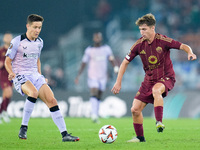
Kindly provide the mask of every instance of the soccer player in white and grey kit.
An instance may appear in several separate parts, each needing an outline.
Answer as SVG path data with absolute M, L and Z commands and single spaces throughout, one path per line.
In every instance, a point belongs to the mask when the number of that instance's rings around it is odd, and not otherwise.
M 92 46 L 87 47 L 83 56 L 81 66 L 77 76 L 75 80 L 76 85 L 77 84 L 79 80 L 79 78 L 85 67 L 88 62 L 88 85 L 90 89 L 90 100 L 92 107 L 91 116 L 91 120 L 92 118 L 93 122 L 97 123 L 100 121 L 98 120 L 99 114 L 99 105 L 103 91 L 105 90 L 107 81 L 107 64 L 108 60 L 110 61 L 114 69 L 114 72 L 117 73 L 119 67 L 116 65 L 113 53 L 109 45 L 102 45 L 102 36 L 101 32 L 97 32 L 93 34 L 93 39 L 94 45 Z
M 35 14 L 28 15 L 26 27 L 27 27 L 27 32 L 14 38 L 11 42 L 11 44 L 6 54 L 5 67 L 9 74 L 8 79 L 13 81 L 15 88 L 21 95 L 27 95 L 24 107 L 21 127 L 18 135 L 20 139 L 27 139 L 27 135 L 28 123 L 32 112 L 34 108 L 34 104 L 36 103 L 37 98 L 40 98 L 48 107 L 51 113 L 51 117 L 58 128 L 62 136 L 62 142 L 71 141 L 79 141 L 79 138 L 68 134 L 63 116 L 62 116 L 60 111 L 56 100 L 52 91 L 48 85 L 44 77 L 41 73 L 41 66 L 40 57 L 41 51 L 43 47 L 43 40 L 39 37 L 42 27 L 43 21 L 43 17 Z

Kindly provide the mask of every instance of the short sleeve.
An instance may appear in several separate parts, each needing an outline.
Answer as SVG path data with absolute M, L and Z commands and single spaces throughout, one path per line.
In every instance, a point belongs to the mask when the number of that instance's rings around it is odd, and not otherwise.
M 137 41 L 131 48 L 125 57 L 126 60 L 130 62 L 138 55 L 138 46 Z
M 43 48 L 44 43 L 42 39 L 40 37 L 40 43 L 39 47 L 40 51 L 39 56 L 40 58 L 41 52 Z
M 178 41 L 172 39 L 171 43 L 169 44 L 169 48 L 172 49 L 180 49 L 180 47 L 182 43 Z
M 5 55 L 6 56 L 7 56 L 11 59 L 13 60 L 14 59 L 18 49 L 20 42 L 20 36 L 18 36 L 12 40 L 10 44 L 10 46 L 7 51 Z
M 90 52 L 90 48 L 89 47 L 87 48 L 86 49 L 83 56 L 82 61 L 83 63 L 87 63 L 89 61 L 90 57 L 89 52 Z
M 110 46 L 106 45 L 107 46 L 107 50 L 108 56 L 113 56 L 113 54 L 112 50 Z

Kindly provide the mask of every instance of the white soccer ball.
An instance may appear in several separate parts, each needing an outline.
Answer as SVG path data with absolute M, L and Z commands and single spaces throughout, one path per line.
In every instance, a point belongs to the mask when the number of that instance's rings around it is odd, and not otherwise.
M 116 140 L 118 135 L 117 131 L 115 127 L 111 125 L 104 125 L 99 131 L 99 136 L 100 140 L 104 143 L 112 143 Z

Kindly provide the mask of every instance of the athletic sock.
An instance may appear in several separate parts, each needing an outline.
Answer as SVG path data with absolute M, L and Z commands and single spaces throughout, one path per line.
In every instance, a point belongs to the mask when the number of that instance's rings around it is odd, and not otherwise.
M 4 110 L 7 111 L 7 108 L 10 101 L 10 98 L 6 98 L 4 99 L 5 103 L 4 106 Z
M 51 116 L 54 122 L 58 128 L 61 134 L 65 136 L 67 133 L 66 125 L 63 117 L 59 109 L 58 105 L 55 106 L 50 108 Z
M 0 112 L 5 111 L 7 111 L 7 107 L 10 101 L 10 98 L 4 98 L 1 105 L 1 109 Z
M 34 106 L 36 102 L 37 99 L 32 97 L 27 97 L 27 98 L 24 105 L 23 116 L 22 121 L 22 125 L 28 126 L 28 123 L 31 116 L 32 112 L 34 108 Z
M 163 114 L 163 106 L 158 106 L 154 107 L 154 109 L 156 121 L 158 121 L 162 122 Z
M 97 119 L 99 115 L 99 105 L 100 101 L 95 97 L 90 97 L 91 109 L 91 113 L 92 119 Z
M 133 123 L 135 131 L 137 137 L 144 137 L 143 130 L 143 124 L 135 123 Z
M 2 103 L 0 105 L 0 115 L 2 113 L 3 109 L 3 100 Z

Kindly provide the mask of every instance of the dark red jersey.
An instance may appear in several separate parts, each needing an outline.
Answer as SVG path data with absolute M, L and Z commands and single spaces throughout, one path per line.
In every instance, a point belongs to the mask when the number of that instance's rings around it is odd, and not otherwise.
M 172 62 L 170 58 L 170 49 L 174 48 L 175 49 L 180 49 L 180 47 L 181 43 L 170 38 L 164 35 L 159 34 L 157 33 L 152 43 L 150 44 L 142 37 L 136 41 L 136 42 L 131 48 L 129 54 L 127 54 L 125 58 L 129 61 L 131 62 L 134 58 L 135 56 L 139 55 L 141 59 L 143 64 L 143 68 L 145 72 L 145 80 L 148 81 L 157 81 L 161 79 L 166 77 L 171 78 L 175 78 L 175 74 L 173 68 Z
M 4 63 L 6 56 L 5 55 L 7 51 L 8 50 L 3 47 L 0 47 L 0 62 L 2 62 L 4 64 Z M 5 67 L 4 65 L 2 66 L 4 67 L 0 68 L 0 72 L 1 71 L 6 68 Z
M 0 68 L 0 85 L 2 89 L 3 89 L 9 86 L 12 86 L 12 84 L 8 79 L 8 74 L 7 70 L 6 70 L 4 65 L 2 65 L 4 66 Z M 6 56 L 5 58 L 5 56 L 7 49 L 6 49 L 3 47 L 1 47 L 0 50 L 0 62 L 2 62 L 4 64 Z

